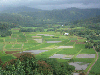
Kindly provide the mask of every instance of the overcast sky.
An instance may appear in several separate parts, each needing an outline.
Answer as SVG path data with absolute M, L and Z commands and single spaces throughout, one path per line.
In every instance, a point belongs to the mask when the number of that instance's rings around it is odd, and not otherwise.
M 45 10 L 59 9 L 63 9 L 72 7 L 81 8 L 100 8 L 100 0 L 0 0 L 0 7 L 3 7 L 8 6 L 6 7 L 11 6 L 26 6 L 30 7 L 37 8 Z

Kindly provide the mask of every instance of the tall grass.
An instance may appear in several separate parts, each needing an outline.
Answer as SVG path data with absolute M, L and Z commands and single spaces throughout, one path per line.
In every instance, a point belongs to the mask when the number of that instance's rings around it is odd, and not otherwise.
M 91 69 L 90 72 L 91 74 L 100 75 L 100 52 L 98 52 L 99 57 L 97 61 Z

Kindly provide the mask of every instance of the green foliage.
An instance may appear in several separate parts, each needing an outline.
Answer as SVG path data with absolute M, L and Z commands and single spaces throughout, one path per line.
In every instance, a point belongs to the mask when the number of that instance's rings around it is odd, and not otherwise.
M 10 31 L 4 31 L 6 30 L 2 31 L 1 36 L 2 37 L 11 36 L 12 32 Z
M 2 39 L 0 39 L 0 42 L 4 42 L 4 40 Z
M 96 53 L 94 49 L 84 49 L 79 53 L 82 54 L 95 54 Z
M 56 61 L 58 60 L 55 59 L 39 59 L 44 61 L 47 62 L 50 66 L 51 64 L 51 66 L 53 70 L 53 74 L 56 75 L 67 75 L 68 73 L 68 75 L 72 73 L 73 70 L 74 72 L 75 68 L 75 67 L 70 65 L 66 62 L 60 62 L 60 63 Z
M 10 55 L 4 55 L 0 56 L 0 57 L 3 63 L 8 61 L 12 59 L 14 59 L 14 57 Z
M 79 52 L 81 50 L 79 49 L 72 49 L 68 48 L 70 49 L 64 49 L 56 53 L 59 54 L 72 54 L 73 55 Z
M 88 49 L 93 48 L 92 44 L 88 42 L 85 44 L 85 48 L 90 48 Z
M 75 62 L 83 62 L 90 63 L 95 59 L 93 58 L 74 58 L 73 61 L 69 61 L 72 62 L 74 61 Z
M 26 28 L 28 29 L 24 28 L 20 28 L 19 32 L 44 32 L 44 28 L 38 28 L 40 27 L 34 29 L 32 28 Z
M 13 48 L 22 48 L 22 44 L 15 44 Z
M 31 74 L 32 75 L 37 73 L 38 74 L 40 73 L 43 74 L 41 73 L 45 74 L 46 74 L 46 75 L 50 73 L 51 70 L 52 72 L 52 70 L 48 64 L 46 63 L 44 62 L 46 61 L 36 61 L 35 57 L 34 56 L 34 55 L 26 53 L 27 54 L 22 54 L 21 56 L 16 59 L 13 59 L 7 62 L 2 65 L 2 69 L 1 73 L 3 74 L 7 74 L 7 73 L 11 74 L 15 74 L 26 75 Z M 42 70 L 42 73 L 41 72 Z
M 2 43 L 0 43 L 0 51 L 4 49 L 3 48 L 4 44 Z
M 24 43 L 23 49 L 24 48 L 28 48 L 38 45 L 38 43 L 32 43 L 34 42 L 31 43 L 27 42 L 29 43 Z
M 26 39 L 24 39 L 20 38 L 22 39 L 17 39 L 17 42 L 26 42 Z
M 7 49 L 11 49 L 13 44 L 8 44 L 4 47 Z
M 3 62 L 1 61 L 1 57 L 0 60 L 0 67 Z
M 98 52 L 99 57 L 97 61 L 91 69 L 90 72 L 92 74 L 99 75 L 100 73 L 100 64 L 99 66 L 100 60 L 100 52 Z
M 12 38 L 17 38 L 17 35 L 16 34 L 12 34 L 11 37 Z
M 16 42 L 16 39 L 5 39 L 5 42 Z

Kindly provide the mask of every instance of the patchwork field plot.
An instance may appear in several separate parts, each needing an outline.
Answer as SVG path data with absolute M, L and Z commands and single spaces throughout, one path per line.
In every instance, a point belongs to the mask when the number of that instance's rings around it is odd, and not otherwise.
M 41 36 L 32 36 L 32 38 L 41 38 Z
M 16 39 L 5 39 L 5 42 L 16 42 Z
M 59 54 L 77 54 L 80 50 L 81 49 L 70 48 L 72 49 L 68 48 L 66 49 L 64 49 L 56 53 Z
M 90 74 L 88 75 L 93 75 L 91 74 L 96 75 L 100 75 L 100 52 L 98 52 L 99 57 L 97 61 L 92 68 L 91 67 Z
M 49 36 L 53 36 L 55 35 L 43 34 L 36 34 L 39 35 Z
M 3 48 L 4 44 L 2 43 L 0 43 L 0 51 L 4 49 Z
M 58 43 L 63 41 L 45 41 L 48 43 Z
M 72 62 L 68 64 L 71 65 L 75 66 L 75 70 L 84 70 L 88 67 L 89 63 L 77 62 Z
M 95 58 L 95 54 L 80 54 L 75 57 L 79 58 Z
M 17 39 L 17 42 L 26 42 L 26 39 L 20 38 L 22 39 Z
M 12 38 L 16 38 L 19 37 L 15 34 L 12 34 L 11 37 Z
M 60 46 L 56 49 L 63 48 L 73 48 L 73 46 Z
M 70 55 L 60 54 L 55 54 L 52 56 L 48 58 L 57 58 L 66 59 L 70 59 L 75 55 Z
M 33 39 L 37 41 L 37 43 L 42 43 L 44 41 L 41 39 Z
M 13 44 L 7 44 L 5 47 L 5 49 L 11 49 Z
M 0 42 L 4 42 L 4 40 L 2 39 L 0 39 Z
M 5 54 L 0 53 L 1 58 L 3 62 L 7 61 L 11 59 L 14 59 L 15 57 L 19 57 L 20 55 L 24 53 L 28 53 L 35 54 L 35 56 L 37 59 L 46 58 L 55 59 L 53 58 L 57 59 L 58 62 L 67 62 L 71 65 L 74 65 L 76 70 L 83 70 L 81 69 L 85 70 L 89 64 L 90 63 L 94 60 L 96 52 L 95 53 L 94 49 L 85 49 L 85 46 L 84 41 L 86 41 L 86 39 L 75 36 L 70 36 L 72 35 L 67 36 L 61 35 L 61 33 L 60 32 L 56 32 L 56 33 L 52 31 L 50 32 L 20 32 L 12 30 L 13 31 L 13 35 L 12 33 L 11 37 L 0 37 L 0 51 L 1 51 Z
M 23 53 L 29 53 L 38 54 L 49 50 L 30 50 L 26 51 L 20 52 L 21 53 L 25 52 Z
M 6 51 L 5 53 L 7 54 L 11 54 L 16 53 L 21 51 Z
M 23 49 L 24 47 L 24 49 L 27 48 L 33 47 L 39 44 L 37 43 L 24 43 Z
M 26 43 L 37 43 L 38 44 L 36 40 L 32 39 L 28 39 L 27 41 L 29 41 Z
M 84 49 L 79 53 L 82 54 L 95 54 L 97 53 L 93 50 L 95 49 Z
M 90 63 L 95 59 L 93 58 L 75 58 L 70 61 L 71 62 L 81 62 Z
M 16 44 L 12 47 L 15 48 L 22 48 L 22 44 Z

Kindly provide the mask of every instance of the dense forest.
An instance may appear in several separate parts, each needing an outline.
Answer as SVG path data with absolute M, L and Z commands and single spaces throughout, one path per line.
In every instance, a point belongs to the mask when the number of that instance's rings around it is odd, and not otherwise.
M 5 22 L 15 23 L 16 25 L 25 26 L 42 26 L 40 27 L 45 26 L 48 24 L 63 24 L 67 22 L 69 23 L 69 22 L 78 20 L 85 19 L 98 16 L 99 14 L 100 16 L 100 9 L 85 9 L 71 8 L 59 10 L 53 10 L 49 11 L 43 10 L 45 11 L 41 10 L 37 9 L 38 10 L 34 9 L 33 10 L 32 12 L 32 8 L 20 7 L 23 9 L 19 10 L 21 9 L 18 10 L 18 6 L 17 8 L 10 8 L 10 10 L 1 11 L 0 16 L 0 18 L 1 16 L 0 21 Z M 17 10 L 14 12 L 9 13 L 6 11 L 11 11 L 12 9 L 12 11 Z M 74 22 L 74 24 L 76 23 L 78 22 Z M 24 12 L 21 11 L 23 10 Z

